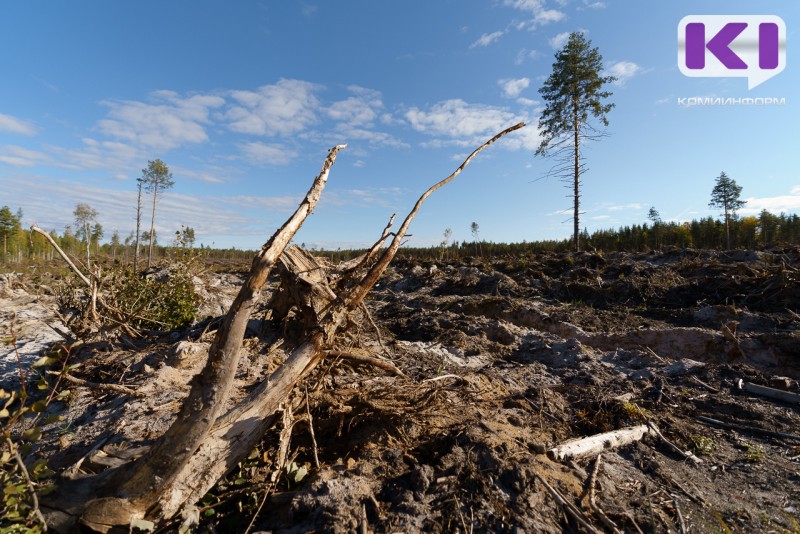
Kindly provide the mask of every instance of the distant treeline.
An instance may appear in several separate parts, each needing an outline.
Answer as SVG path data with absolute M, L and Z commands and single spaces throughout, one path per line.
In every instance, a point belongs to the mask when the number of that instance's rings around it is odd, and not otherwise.
M 707 249 L 723 249 L 727 243 L 724 223 L 711 217 L 683 223 L 663 222 L 636 224 L 615 229 L 598 230 L 590 233 L 585 229 L 581 234 L 581 249 L 609 252 L 615 251 L 641 252 L 669 247 Z M 731 220 L 731 248 L 748 249 L 793 245 L 800 245 L 800 217 L 796 214 L 784 214 L 776 215 L 764 210 L 757 216 L 740 217 Z M 472 256 L 494 257 L 546 252 L 569 252 L 573 250 L 573 239 L 512 243 L 496 243 L 484 241 L 465 241 L 424 248 L 404 247 L 398 256 L 413 257 L 419 259 L 436 259 Z M 327 251 L 318 253 L 335 260 L 352 258 L 362 251 Z
M 639 252 L 670 247 L 708 249 L 720 249 L 725 247 L 726 240 L 724 223 L 711 217 L 683 223 L 663 222 L 646 223 L 581 233 L 581 246 L 582 250 Z M 494 243 L 481 240 L 444 243 L 433 247 L 404 247 L 398 255 L 423 259 L 453 259 L 471 256 L 491 257 L 546 252 L 570 252 L 573 244 L 571 239 L 513 243 Z M 765 210 L 757 216 L 739 217 L 731 221 L 731 248 L 755 249 L 765 247 L 800 245 L 800 217 L 796 214 L 773 214 Z M 0 216 L 0 252 L 3 263 L 37 259 L 54 259 L 55 252 L 42 236 L 23 228 L 19 221 L 21 217 L 3 217 L 12 213 L 6 208 Z M 156 246 L 154 252 L 156 257 L 192 254 L 206 259 L 249 263 L 255 252 L 251 250 L 210 248 L 203 245 L 194 248 L 191 243 L 175 246 Z M 90 244 L 92 254 L 123 263 L 132 262 L 134 247 L 128 238 L 122 243 L 115 235 L 111 242 L 99 244 L 99 239 L 94 239 Z M 78 259 L 83 256 L 87 244 L 68 228 L 61 234 L 53 230 L 50 234 L 63 250 Z M 315 254 L 337 261 L 352 259 L 363 250 L 314 251 Z

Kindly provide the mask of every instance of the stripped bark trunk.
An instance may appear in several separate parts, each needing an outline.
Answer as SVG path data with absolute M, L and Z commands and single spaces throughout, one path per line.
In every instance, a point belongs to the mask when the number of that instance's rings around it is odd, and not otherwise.
M 152 448 L 150 453 L 127 468 L 119 470 L 104 486 L 103 493 L 107 493 L 106 497 L 139 503 L 138 507 L 143 513 L 163 494 L 165 489 L 183 470 L 186 464 L 204 440 L 229 396 L 238 362 L 245 330 L 253 309 L 272 268 L 292 238 L 318 202 L 337 154 L 344 146 L 332 148 L 320 173 L 297 210 L 265 245 L 253 261 L 249 276 L 232 304 L 210 349 L 206 367 L 192 381 L 192 388 L 175 422 Z M 87 514 L 91 514 L 95 506 L 106 508 L 105 499 L 96 505 L 90 502 L 86 507 Z
M 249 276 L 228 313 L 209 352 L 208 362 L 202 372 L 193 379 L 192 388 L 174 424 L 154 445 L 149 453 L 131 464 L 97 476 L 95 487 L 87 489 L 87 480 L 64 485 L 44 503 L 55 510 L 51 517 L 68 527 L 70 517 L 80 516 L 82 524 L 98 531 L 109 531 L 112 527 L 129 525 L 132 520 L 144 518 L 156 522 L 171 518 L 185 506 L 196 501 L 251 451 L 274 421 L 276 412 L 286 402 L 295 385 L 312 371 L 332 344 L 339 329 L 346 325 L 350 313 L 358 307 L 396 254 L 412 220 L 427 197 L 457 176 L 475 155 L 503 136 L 525 125 L 520 123 L 500 133 L 475 150 L 454 173 L 425 192 L 409 214 L 388 248 L 378 255 L 380 245 L 389 237 L 388 226 L 363 262 L 359 262 L 344 280 L 339 277 L 336 292 L 329 286 L 327 273 L 306 253 L 294 247 L 284 252 L 287 245 L 318 200 L 340 146 L 332 149 L 311 189 L 295 213 L 261 250 L 254 260 Z M 220 411 L 229 397 L 247 323 L 271 268 L 280 257 L 299 288 L 291 298 L 304 314 L 306 330 L 304 339 L 277 370 L 232 410 L 221 416 Z

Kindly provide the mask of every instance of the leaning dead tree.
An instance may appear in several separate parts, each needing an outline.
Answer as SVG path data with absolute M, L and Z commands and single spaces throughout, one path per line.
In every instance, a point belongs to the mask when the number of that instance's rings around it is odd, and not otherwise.
M 282 405 L 287 402 L 296 384 L 309 374 L 334 346 L 337 338 L 363 306 L 363 301 L 397 253 L 412 221 L 427 198 L 437 190 L 456 178 L 477 154 L 504 136 L 524 126 L 521 122 L 497 134 L 470 154 L 452 174 L 423 193 L 396 232 L 392 232 L 394 215 L 374 245 L 360 257 L 332 268 L 322 265 L 312 256 L 298 247 L 286 247 L 317 204 L 337 155 L 344 145 L 333 147 L 306 196 L 294 213 L 255 256 L 248 276 L 222 323 L 210 348 L 207 362 L 203 370 L 192 379 L 190 392 L 173 424 L 151 447 L 147 454 L 129 463 L 98 474 L 76 479 L 60 478 L 56 491 L 42 498 L 42 507 L 49 525 L 58 531 L 68 531 L 80 526 L 102 532 L 129 525 L 138 520 L 148 520 L 157 524 L 171 518 L 198 500 L 251 451 L 275 422 Z M 294 307 L 303 327 L 300 340 L 282 365 L 233 408 L 223 413 L 231 394 L 246 327 L 269 275 L 280 260 L 283 267 L 284 282 L 269 304 L 274 318 L 284 316 Z

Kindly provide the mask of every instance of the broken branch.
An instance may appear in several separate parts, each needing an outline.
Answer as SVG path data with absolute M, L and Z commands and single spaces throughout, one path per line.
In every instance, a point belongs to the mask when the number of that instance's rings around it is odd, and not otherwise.
M 78 378 L 68 374 L 64 373 L 63 378 L 67 381 L 80 386 L 103 391 L 111 391 L 124 394 L 130 396 L 138 397 L 142 398 L 148 395 L 127 387 L 115 384 L 107 384 L 97 383 Z M 60 372 L 52 371 L 48 371 L 47 374 L 60 375 Z
M 702 464 L 702 460 L 689 451 L 683 451 L 676 445 L 670 441 L 662 434 L 654 423 L 648 421 L 648 425 L 653 433 L 658 437 L 672 450 L 678 454 L 685 459 L 689 460 L 696 465 Z
M 786 391 L 776 389 L 751 383 L 745 382 L 740 378 L 737 382 L 738 389 L 757 395 L 792 404 L 800 404 L 800 395 Z
M 800 435 L 791 434 L 776 432 L 760 428 L 734 423 L 728 423 L 704 416 L 697 416 L 698 420 L 726 429 L 743 431 L 766 436 L 771 437 L 796 440 L 800 441 Z
M 347 359 L 359 363 L 374 366 L 391 373 L 396 376 L 406 378 L 406 375 L 392 363 L 377 357 L 357 354 L 351 352 L 333 351 L 328 351 L 324 356 L 331 358 L 338 358 Z
M 92 283 L 75 265 L 66 254 L 46 231 L 34 225 L 31 225 L 30 230 L 38 233 L 44 236 L 59 254 L 82 281 L 90 288 L 92 287 Z
M 549 485 L 545 479 L 537 472 L 535 472 L 535 478 L 541 482 L 559 506 L 569 515 L 588 531 L 594 534 L 599 534 L 599 532 L 577 508 L 566 500 L 556 489 Z

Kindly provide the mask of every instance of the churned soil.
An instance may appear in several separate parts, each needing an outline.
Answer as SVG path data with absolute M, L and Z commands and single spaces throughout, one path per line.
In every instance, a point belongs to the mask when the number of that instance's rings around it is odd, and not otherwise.
M 337 343 L 338 350 L 367 352 L 395 363 L 402 376 L 347 359 L 327 359 L 296 389 L 290 418 L 266 435 L 258 449 L 193 509 L 203 531 L 244 531 L 252 521 L 251 532 L 579 532 L 619 530 L 629 532 L 800 532 L 800 404 L 753 394 L 747 383 L 800 394 L 800 249 L 761 252 L 673 250 L 638 254 L 545 254 L 514 258 L 426 261 L 398 258 L 372 293 L 368 305 L 373 320 L 352 325 Z M 140 452 L 169 425 L 193 373 L 201 367 L 216 324 L 211 317 L 187 329 L 142 341 L 88 345 L 75 355 L 76 374 L 87 380 L 123 384 L 147 395 L 137 397 L 75 385 L 71 401 L 50 408 L 66 416 L 38 448 L 57 472 L 75 464 L 99 441 L 108 441 L 82 468 L 98 470 Z M 283 360 L 289 332 L 262 315 L 253 318 L 237 379 L 242 395 Z M 638 442 L 561 462 L 550 459 L 546 451 L 564 441 L 643 424 L 659 428 L 663 440 L 651 430 Z M 208 278 L 208 300 L 230 298 L 241 275 L 227 274 L 222 285 Z M 274 474 L 280 435 L 289 436 L 289 466 Z M 548 485 L 575 510 L 556 501 Z

